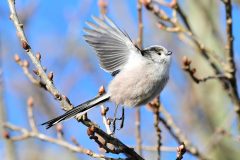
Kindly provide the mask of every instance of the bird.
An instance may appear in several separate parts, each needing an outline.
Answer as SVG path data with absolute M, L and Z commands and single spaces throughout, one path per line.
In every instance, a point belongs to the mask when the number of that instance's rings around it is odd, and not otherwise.
M 112 75 L 113 77 L 108 86 L 108 91 L 103 94 L 85 102 L 77 106 L 61 115 L 42 124 L 46 126 L 47 129 L 62 121 L 76 116 L 77 115 L 83 115 L 92 108 L 107 101 L 113 102 L 116 106 L 120 105 L 130 107 L 138 107 L 146 104 L 158 96 L 168 82 L 169 76 L 169 72 L 171 61 L 172 51 L 167 50 L 165 47 L 159 45 L 155 45 L 142 49 L 135 45 L 128 34 L 117 26 L 111 19 L 104 15 L 102 18 L 92 16 L 92 19 L 96 22 L 86 22 L 88 27 L 84 29 L 85 35 L 83 35 L 86 42 L 95 49 L 98 60 L 101 68 Z

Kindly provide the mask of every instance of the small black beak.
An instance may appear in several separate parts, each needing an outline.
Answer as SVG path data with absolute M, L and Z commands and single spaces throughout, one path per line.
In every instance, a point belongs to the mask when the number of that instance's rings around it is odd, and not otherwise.
M 172 51 L 168 51 L 166 55 L 171 55 L 172 53 Z

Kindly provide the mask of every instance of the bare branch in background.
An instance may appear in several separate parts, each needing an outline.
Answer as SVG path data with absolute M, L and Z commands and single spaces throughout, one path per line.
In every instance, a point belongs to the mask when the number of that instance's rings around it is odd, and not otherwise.
M 107 11 L 107 7 L 108 5 L 106 1 L 107 0 L 99 0 L 98 3 L 98 7 L 99 5 L 101 15 L 106 15 Z
M 177 148 L 175 147 L 161 146 L 160 150 L 163 152 L 176 152 L 177 150 Z M 143 144 L 142 149 L 145 151 L 153 151 L 158 152 L 158 146 L 144 146 Z
M 186 151 L 191 154 L 196 156 L 197 157 L 202 160 L 205 160 L 206 158 L 205 156 L 201 154 L 197 148 L 193 146 L 189 140 L 184 136 L 180 129 L 181 128 L 178 128 L 174 122 L 172 117 L 171 116 L 165 109 L 163 105 L 160 105 L 159 97 L 157 97 L 150 103 L 146 106 L 149 108 L 154 112 L 155 122 L 154 121 L 155 130 L 157 131 L 158 143 L 157 147 L 157 151 L 160 152 L 159 150 L 161 146 L 161 131 L 157 124 L 161 121 L 166 128 L 173 137 L 179 144 L 180 145 L 184 143 L 185 144 L 187 144 L 187 146 L 184 145 L 184 148 L 186 148 Z M 159 115 L 159 113 L 163 114 L 164 118 L 163 117 Z M 159 155 L 160 158 L 160 153 L 158 153 Z M 158 118 L 155 117 L 158 116 Z M 158 123 L 156 123 L 157 121 Z
M 29 123 L 31 129 L 30 130 L 24 129 L 26 128 L 19 127 L 9 123 L 4 123 L 4 127 L 11 130 L 21 133 L 21 135 L 15 136 L 10 136 L 7 138 L 13 141 L 19 141 L 31 138 L 33 138 L 41 140 L 55 144 L 66 148 L 70 150 L 70 151 L 82 153 L 90 156 L 94 158 L 115 159 L 113 158 L 107 157 L 101 154 L 94 153 L 93 151 L 84 148 L 79 145 L 72 145 L 62 138 L 53 138 L 39 132 L 36 126 L 36 124 L 34 120 L 33 111 L 34 100 L 31 96 L 28 100 L 27 104 L 28 104 L 27 110 Z
M 16 158 L 16 149 L 15 144 L 11 141 L 7 140 L 9 136 L 9 132 L 3 127 L 3 123 L 6 122 L 8 117 L 6 116 L 8 115 L 6 107 L 4 103 L 4 90 L 5 88 L 3 78 L 3 67 L 2 62 L 3 64 L 3 54 L 1 50 L 0 51 L 0 134 L 1 134 L 3 138 L 5 138 L 3 145 L 4 145 L 4 153 L 6 157 L 7 160 L 15 160 Z M 0 46 L 1 48 L 1 43 Z
M 24 72 L 24 73 L 33 84 L 46 90 L 47 90 L 46 85 L 47 84 L 45 84 L 40 80 L 35 79 L 31 73 L 30 74 L 29 67 L 29 62 L 26 60 L 22 61 L 17 53 L 16 55 L 15 53 L 14 58 L 14 59 L 19 66 L 21 66 Z M 37 70 L 34 70 L 33 72 L 38 75 L 39 74 Z
M 185 70 L 188 74 L 189 72 L 189 74 L 194 82 L 196 83 L 205 82 L 212 79 L 220 79 L 220 78 L 224 80 L 224 79 L 227 80 L 227 76 L 223 74 L 216 75 L 204 77 L 205 78 L 198 78 L 196 75 L 196 70 L 197 72 L 196 68 L 192 68 L 191 65 L 192 61 L 185 56 L 182 59 L 182 66 L 183 70 Z
M 136 128 L 136 139 L 137 147 L 137 151 L 141 156 L 142 154 L 142 145 L 141 128 L 141 110 L 138 106 L 136 109 L 136 118 L 135 122 Z M 138 35 L 137 44 L 140 49 L 142 49 L 143 41 L 143 29 L 142 12 L 142 2 L 141 0 L 137 0 L 137 4 L 138 20 Z
M 163 10 L 159 9 L 157 5 L 154 5 L 151 0 L 143 0 L 143 3 L 147 10 L 151 12 L 157 17 L 158 17 L 160 21 L 158 25 L 160 29 L 165 30 L 169 32 L 176 32 L 178 35 L 180 40 L 184 40 L 183 35 L 188 36 L 195 45 L 198 51 L 202 56 L 209 64 L 213 70 L 216 76 L 212 76 L 207 79 L 212 79 L 216 77 L 220 82 L 234 104 L 236 113 L 238 117 L 239 121 L 240 121 L 240 99 L 237 90 L 236 75 L 236 69 L 234 61 L 233 43 L 232 24 L 232 5 L 231 0 L 221 0 L 224 2 L 226 15 L 226 29 L 227 39 L 226 50 L 227 68 L 225 64 L 220 69 L 219 64 L 223 63 L 218 56 L 208 49 L 206 47 L 197 37 L 193 31 L 189 23 L 189 20 L 180 6 L 177 0 L 172 0 L 169 4 L 164 1 L 157 1 L 158 5 L 163 5 L 168 7 L 172 9 L 173 18 L 169 18 L 169 17 Z M 194 81 L 197 82 L 197 80 L 191 72 L 189 72 Z M 179 21 L 177 15 L 180 17 L 183 22 L 183 26 Z M 217 76 L 225 74 L 227 78 L 222 78 L 222 76 Z M 165 23 L 170 23 L 171 26 L 167 26 Z M 185 39 L 184 42 L 188 42 Z M 207 80 L 202 80 L 205 81 Z
M 159 108 L 160 109 L 160 113 L 165 117 L 159 116 L 159 119 L 169 132 L 178 143 L 180 145 L 184 143 L 185 145 L 186 151 L 191 154 L 197 157 L 202 160 L 206 160 L 207 158 L 201 153 L 200 152 L 198 148 L 194 147 L 191 143 L 185 136 L 182 132 L 180 128 L 175 124 L 172 117 L 165 109 L 163 105 L 157 107 Z M 146 106 L 151 109 L 152 109 L 152 103 L 150 103 Z M 155 103 L 156 107 L 161 104 L 158 103 Z
M 152 102 L 148 104 L 148 107 L 151 108 L 152 111 L 154 115 L 154 126 L 156 133 L 157 140 L 157 144 L 156 149 L 158 153 L 158 158 L 156 159 L 160 160 L 161 158 L 161 146 L 162 148 L 161 144 L 162 146 L 161 141 L 162 137 L 161 136 L 161 130 L 159 126 L 160 120 L 159 116 L 160 110 L 160 96 L 159 96 L 155 98 Z
M 237 89 L 236 72 L 236 68 L 234 60 L 234 45 L 233 41 L 234 41 L 232 25 L 233 21 L 232 16 L 232 4 L 231 0 L 222 0 L 225 6 L 226 22 L 226 28 L 227 42 L 225 47 L 226 51 L 225 52 L 227 63 L 227 68 L 224 70 L 226 71 L 230 74 L 229 76 L 229 80 L 231 84 L 232 89 L 232 93 L 231 93 L 233 101 L 235 104 L 235 110 L 238 115 L 238 120 L 240 124 L 240 100 L 239 95 Z M 240 127 L 240 125 L 239 123 L 239 127 Z

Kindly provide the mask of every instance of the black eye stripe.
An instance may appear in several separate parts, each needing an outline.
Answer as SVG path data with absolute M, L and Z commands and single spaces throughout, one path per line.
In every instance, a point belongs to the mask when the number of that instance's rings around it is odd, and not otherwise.
M 151 51 L 160 52 L 164 50 L 161 48 L 152 48 L 150 49 Z
M 156 53 L 157 49 L 155 48 L 151 48 L 150 51 L 155 51 Z

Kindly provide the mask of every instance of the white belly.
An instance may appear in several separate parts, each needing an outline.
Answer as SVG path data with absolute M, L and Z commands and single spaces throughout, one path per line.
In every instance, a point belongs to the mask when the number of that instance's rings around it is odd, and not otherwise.
M 113 79 L 109 85 L 108 90 L 111 96 L 110 100 L 118 105 L 121 104 L 125 106 L 139 106 L 145 104 L 149 102 L 158 95 L 166 84 L 168 79 L 168 69 L 166 72 L 163 67 L 158 64 L 154 64 L 150 63 L 148 64 L 144 63 L 146 64 L 137 65 L 133 67 L 129 68 L 126 69 L 122 71 Z

